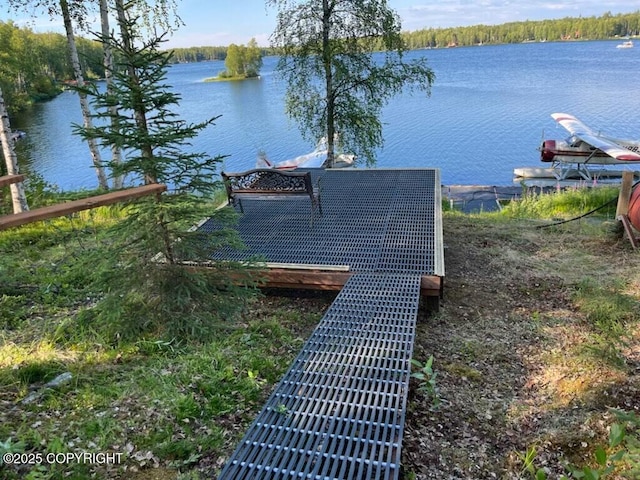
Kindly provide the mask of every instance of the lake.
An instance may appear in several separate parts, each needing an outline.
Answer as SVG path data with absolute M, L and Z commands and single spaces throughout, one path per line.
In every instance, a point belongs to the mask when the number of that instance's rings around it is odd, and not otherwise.
M 415 167 L 441 167 L 443 184 L 509 185 L 513 183 L 513 168 L 525 166 L 542 166 L 537 149 L 543 137 L 563 139 L 568 134 L 549 117 L 552 112 L 572 113 L 592 127 L 616 137 L 640 138 L 640 83 L 636 78 L 640 68 L 640 48 L 616 49 L 616 41 L 552 42 L 411 51 L 407 58 L 426 56 L 436 76 L 431 96 L 405 93 L 392 99 L 383 112 L 385 146 L 378 152 L 377 168 Z M 193 142 L 193 149 L 213 155 L 228 155 L 222 168 L 235 171 L 253 168 L 258 150 L 264 150 L 269 158 L 276 161 L 288 159 L 313 150 L 313 144 L 303 140 L 296 126 L 284 113 L 284 83 L 273 73 L 278 58 L 266 57 L 259 80 L 204 83 L 204 79 L 218 74 L 224 67 L 223 61 L 173 65 L 168 73 L 168 82 L 182 98 L 178 111 L 183 119 L 193 123 L 221 114 L 219 119 Z M 86 145 L 72 133 L 72 122 L 81 123 L 79 104 L 75 92 L 65 92 L 53 100 L 36 106 L 15 120 L 12 126 L 28 133 L 16 148 L 24 172 L 35 171 L 62 189 L 94 188 L 97 184 Z

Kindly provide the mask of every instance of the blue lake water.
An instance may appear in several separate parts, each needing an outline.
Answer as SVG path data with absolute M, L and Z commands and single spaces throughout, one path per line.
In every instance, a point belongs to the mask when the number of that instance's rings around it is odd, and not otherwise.
M 443 183 L 507 185 L 513 183 L 513 168 L 524 166 L 542 166 L 537 149 L 543 137 L 563 139 L 568 134 L 549 117 L 552 112 L 572 113 L 592 127 L 617 137 L 640 138 L 640 83 L 636 80 L 640 67 L 640 49 L 616 49 L 617 41 L 534 43 L 416 51 L 408 52 L 408 58 L 425 56 L 437 76 L 430 96 L 405 93 L 392 99 L 383 112 L 385 146 L 378 152 L 377 167 L 386 168 L 410 167 L 441 167 Z M 237 171 L 254 167 L 258 150 L 264 150 L 271 160 L 284 160 L 312 150 L 314 145 L 304 140 L 295 125 L 284 113 L 284 82 L 273 73 L 277 58 L 266 57 L 259 81 L 204 83 L 204 79 L 215 75 L 224 68 L 223 61 L 176 65 L 169 70 L 168 82 L 182 98 L 178 111 L 185 120 L 195 122 L 219 115 L 219 119 L 193 142 L 193 150 L 228 155 L 222 168 Z M 72 122 L 81 123 L 79 104 L 74 92 L 66 92 L 49 102 L 39 105 L 16 120 L 13 126 L 28 133 L 17 149 L 23 167 L 40 173 L 45 179 L 63 189 L 92 188 L 97 184 L 86 145 L 72 133 Z

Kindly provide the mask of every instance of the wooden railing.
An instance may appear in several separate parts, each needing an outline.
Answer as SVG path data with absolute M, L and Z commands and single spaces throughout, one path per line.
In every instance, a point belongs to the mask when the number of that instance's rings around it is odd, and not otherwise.
M 107 193 L 82 199 L 71 201 L 39 208 L 32 210 L 0 217 L 0 230 L 11 228 L 38 221 L 67 215 L 84 210 L 113 204 L 165 191 L 167 187 L 163 184 L 150 184 Z

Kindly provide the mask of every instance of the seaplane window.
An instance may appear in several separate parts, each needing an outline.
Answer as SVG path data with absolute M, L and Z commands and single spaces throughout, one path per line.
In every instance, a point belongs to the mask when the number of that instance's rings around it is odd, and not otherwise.
M 579 147 L 582 142 L 582 140 L 575 136 L 571 136 L 567 139 L 567 143 L 572 147 Z

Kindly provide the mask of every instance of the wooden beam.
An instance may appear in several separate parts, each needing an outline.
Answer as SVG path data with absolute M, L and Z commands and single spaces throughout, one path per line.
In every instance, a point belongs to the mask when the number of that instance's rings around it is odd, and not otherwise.
M 634 178 L 634 172 L 630 171 L 624 171 L 622 177 L 621 188 L 619 194 L 616 213 L 616 218 L 622 215 L 627 215 L 628 213 L 632 186 Z
M 261 272 L 265 283 L 264 287 L 277 288 L 294 288 L 318 290 L 329 290 L 340 291 L 353 273 L 349 272 L 309 270 L 309 271 L 285 269 L 272 268 Z M 421 279 L 421 295 L 439 297 L 442 292 L 442 278 L 437 276 L 432 276 L 424 275 Z
M 265 288 L 300 289 L 334 291 L 340 291 L 354 273 L 349 271 L 349 266 L 343 265 L 320 265 L 298 264 L 265 263 L 265 268 L 255 272 L 255 279 L 259 281 L 261 287 Z M 432 275 L 422 275 L 421 280 L 421 295 L 425 297 L 433 297 L 436 301 L 442 296 L 443 284 L 443 277 Z M 210 268 L 214 265 L 210 262 L 185 262 L 185 266 L 191 268 Z
M 421 295 L 426 296 L 435 296 L 439 297 L 442 293 L 443 283 L 443 278 L 438 276 L 423 275 L 421 278 Z
M 262 265 L 267 268 L 274 269 L 318 271 L 325 272 L 350 272 L 350 265 L 334 265 L 312 264 L 301 264 L 287 263 L 267 262 Z
M 167 189 L 166 185 L 162 184 L 150 184 L 142 186 L 126 189 L 86 198 L 53 205 L 11 215 L 0 217 L 0 230 L 6 229 L 42 220 L 68 215 L 76 212 L 126 201 L 156 193 L 161 193 Z
M 275 268 L 270 268 L 259 273 L 265 282 L 264 286 L 271 288 L 286 288 L 320 290 L 328 290 L 339 291 L 349 279 L 352 274 L 348 272 L 303 270 L 298 270 Z
M 18 174 L 14 175 L 10 175 L 0 176 L 0 187 L 1 187 L 17 183 L 24 181 L 25 177 L 26 176 L 21 174 Z

